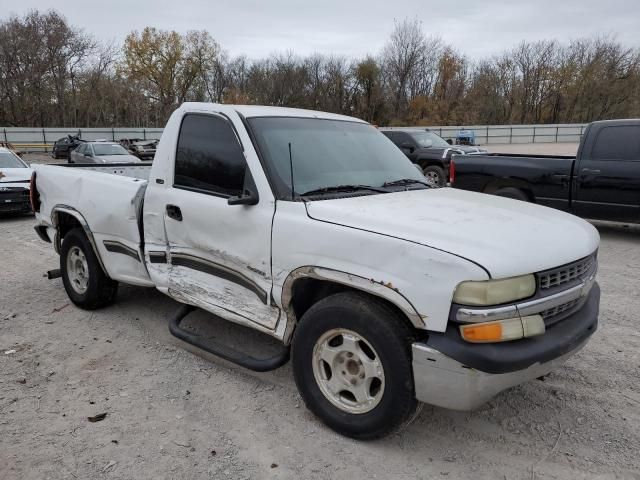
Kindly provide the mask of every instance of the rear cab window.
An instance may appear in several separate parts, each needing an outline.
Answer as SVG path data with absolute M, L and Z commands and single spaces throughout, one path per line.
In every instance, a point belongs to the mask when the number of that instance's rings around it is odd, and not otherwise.
M 599 132 L 592 149 L 591 156 L 591 160 L 609 160 L 640 161 L 640 125 L 617 125 L 615 126 L 606 126 Z

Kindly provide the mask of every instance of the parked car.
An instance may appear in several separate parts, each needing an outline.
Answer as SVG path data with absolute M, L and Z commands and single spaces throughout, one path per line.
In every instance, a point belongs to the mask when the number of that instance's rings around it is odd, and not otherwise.
M 29 201 L 29 184 L 32 172 L 31 168 L 17 155 L 6 147 L 0 147 L 0 213 L 16 212 L 17 213 L 26 213 L 31 211 L 31 207 Z
M 379 129 L 386 136 L 392 140 L 412 162 L 418 165 L 422 168 L 428 183 L 437 186 L 443 186 L 447 183 L 450 158 L 454 154 L 475 154 L 487 152 L 486 150 L 476 146 L 460 145 L 453 146 L 429 129 L 419 128 L 402 128 L 388 127 Z
M 77 136 L 68 135 L 68 136 L 59 139 L 55 142 L 53 146 L 52 153 L 53 158 L 58 159 L 63 158 L 70 159 L 70 152 L 77 148 L 81 144 L 85 142 Z
M 153 160 L 155 155 L 158 142 L 157 139 L 144 140 L 142 139 L 121 139 L 119 143 L 131 153 L 142 160 Z
M 141 161 L 139 158 L 131 154 L 123 147 L 118 143 L 98 141 L 86 142 L 71 152 L 69 163 L 137 163 Z
M 567 211 L 586 218 L 640 223 L 640 120 L 609 120 L 594 122 L 588 125 L 581 140 L 576 156 L 522 155 L 488 154 L 469 157 L 454 155 L 451 171 L 451 183 L 454 188 L 493 194 L 535 203 Z
M 598 326 L 599 289 L 595 281 L 599 235 L 593 226 L 577 217 L 541 206 L 460 190 L 430 187 L 408 159 L 374 127 L 358 119 L 327 113 L 287 108 L 186 103 L 171 115 L 162 135 L 154 164 L 122 167 L 36 165 L 33 180 L 33 201 L 39 237 L 52 243 L 60 256 L 60 274 L 70 300 L 84 310 L 104 307 L 114 301 L 119 283 L 154 287 L 185 305 L 169 321 L 170 332 L 184 341 L 250 369 L 262 371 L 281 367 L 291 356 L 296 384 L 308 408 L 337 432 L 357 438 L 381 437 L 412 419 L 420 401 L 452 409 L 471 410 L 508 387 L 545 375 L 583 347 Z M 201 337 L 180 323 L 195 306 L 281 340 L 283 349 L 272 357 L 256 358 L 239 348 Z

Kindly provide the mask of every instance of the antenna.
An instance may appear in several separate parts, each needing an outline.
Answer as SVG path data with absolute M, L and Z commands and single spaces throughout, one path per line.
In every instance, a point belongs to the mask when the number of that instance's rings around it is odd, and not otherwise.
M 289 155 L 290 165 L 291 186 L 291 200 L 294 201 L 295 192 L 294 185 L 293 163 L 292 158 L 292 146 L 290 142 L 288 144 Z

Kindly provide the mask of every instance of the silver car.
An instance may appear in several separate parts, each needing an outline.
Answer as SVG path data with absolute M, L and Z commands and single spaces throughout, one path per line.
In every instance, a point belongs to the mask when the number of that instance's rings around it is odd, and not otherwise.
M 142 161 L 137 157 L 132 155 L 123 147 L 120 144 L 111 142 L 97 142 L 86 142 L 81 144 L 74 150 L 70 154 L 69 163 L 95 163 L 99 164 L 118 163 L 139 163 Z

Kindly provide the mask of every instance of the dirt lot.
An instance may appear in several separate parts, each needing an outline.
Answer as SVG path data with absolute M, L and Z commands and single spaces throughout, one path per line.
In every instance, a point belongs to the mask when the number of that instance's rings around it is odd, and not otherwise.
M 358 442 L 339 436 L 319 423 L 304 407 L 296 391 L 289 366 L 268 374 L 253 374 L 210 357 L 197 356 L 168 334 L 166 319 L 179 305 L 153 289 L 121 287 L 116 305 L 91 313 L 71 306 L 60 281 L 43 279 L 44 271 L 57 267 L 58 259 L 52 249 L 33 234 L 33 217 L 0 218 L 0 479 L 177 478 L 233 478 L 248 479 L 349 478 L 353 480 L 381 478 L 568 479 L 640 479 L 640 336 L 636 313 L 640 308 L 640 227 L 597 223 L 602 237 L 599 280 L 602 288 L 601 322 L 599 330 L 584 350 L 543 381 L 534 381 L 507 391 L 473 413 L 462 413 L 426 406 L 413 424 L 399 434 L 374 442 Z M 259 348 L 254 334 L 201 314 L 192 323 L 209 334 Z M 107 413 L 103 421 L 92 423 L 86 417 Z

